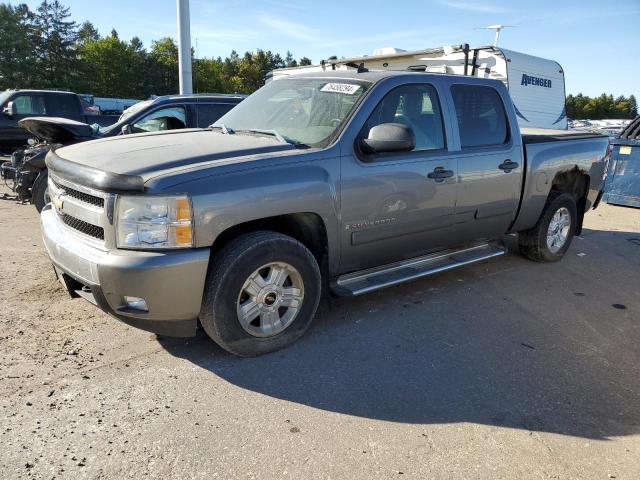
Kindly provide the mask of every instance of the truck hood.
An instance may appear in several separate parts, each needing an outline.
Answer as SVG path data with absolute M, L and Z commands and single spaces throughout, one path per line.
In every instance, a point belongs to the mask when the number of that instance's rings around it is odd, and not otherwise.
M 66 143 L 78 140 L 85 140 L 93 137 L 93 130 L 91 126 L 85 123 L 58 117 L 31 117 L 18 121 L 19 125 L 37 137 L 50 143 Z
M 294 146 L 280 142 L 274 138 L 256 135 L 233 134 L 226 135 L 214 130 L 190 129 L 115 137 L 75 144 L 50 152 L 47 157 L 47 166 L 56 174 L 88 186 L 100 189 L 117 191 L 128 190 L 142 190 L 144 183 L 151 178 L 173 171 L 195 166 L 210 165 L 211 167 L 252 161 L 279 154 L 283 152 L 296 150 Z

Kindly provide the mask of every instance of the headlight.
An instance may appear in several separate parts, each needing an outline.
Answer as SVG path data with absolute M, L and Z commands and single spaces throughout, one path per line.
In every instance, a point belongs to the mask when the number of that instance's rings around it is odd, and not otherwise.
M 118 196 L 116 210 L 116 235 L 118 248 L 146 249 L 189 248 L 193 247 L 193 228 L 191 204 L 189 197 L 185 195 L 177 196 Z

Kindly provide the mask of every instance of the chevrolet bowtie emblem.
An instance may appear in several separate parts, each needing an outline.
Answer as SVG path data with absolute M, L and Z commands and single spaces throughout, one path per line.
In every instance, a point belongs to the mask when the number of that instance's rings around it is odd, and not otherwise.
M 56 210 L 62 210 L 64 201 L 62 197 L 62 195 L 54 195 L 51 200 L 51 201 L 53 205 Z

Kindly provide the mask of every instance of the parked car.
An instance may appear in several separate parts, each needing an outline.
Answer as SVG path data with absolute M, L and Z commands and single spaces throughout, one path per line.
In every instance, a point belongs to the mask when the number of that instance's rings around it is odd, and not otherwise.
M 14 152 L 11 161 L 2 165 L 1 171 L 4 178 L 13 180 L 13 188 L 21 201 L 30 200 L 40 212 L 47 202 L 47 172 L 44 160 L 46 154 L 52 146 L 68 145 L 89 140 L 126 134 L 189 128 L 202 128 L 211 124 L 241 101 L 245 97 L 240 95 L 210 94 L 199 94 L 195 95 L 178 95 L 158 97 L 151 100 L 140 102 L 126 110 L 114 124 L 105 127 L 83 123 L 63 118 L 33 117 L 20 120 L 19 125 L 41 141 L 25 149 Z
M 278 350 L 299 338 L 311 324 L 324 286 L 341 297 L 358 295 L 506 253 L 500 239 L 506 233 L 518 233 L 521 253 L 540 263 L 560 260 L 581 228 L 584 213 L 598 205 L 608 137 L 593 133 L 519 129 L 514 106 L 502 81 L 440 74 L 397 72 L 368 72 L 360 70 L 294 76 L 269 83 L 205 130 L 159 132 L 78 144 L 49 152 L 46 159 L 52 202 L 41 213 L 44 244 L 59 277 L 71 294 L 84 297 L 118 319 L 143 329 L 171 336 L 194 336 L 198 320 L 211 338 L 231 353 L 247 356 Z
M 80 96 L 80 101 L 81 99 L 82 106 L 86 115 L 99 115 L 102 113 L 99 107 L 90 103 L 85 100 L 83 96 Z
M 91 94 L 79 94 L 81 98 L 91 105 L 95 109 L 103 114 L 120 115 L 128 108 L 142 100 L 133 99 L 115 98 L 97 97 Z
M 25 118 L 37 116 L 42 118 L 57 117 L 68 119 L 79 122 L 96 122 L 106 125 L 111 124 L 117 120 L 117 116 L 97 116 L 86 112 L 82 99 L 75 93 L 61 91 L 41 90 L 7 90 L 0 93 L 0 151 L 9 153 L 26 145 L 28 140 L 33 136 L 18 123 Z

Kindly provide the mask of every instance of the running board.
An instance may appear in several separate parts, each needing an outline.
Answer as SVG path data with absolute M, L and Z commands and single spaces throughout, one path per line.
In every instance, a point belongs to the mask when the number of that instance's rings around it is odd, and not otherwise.
M 332 291 L 339 296 L 355 296 L 448 270 L 498 256 L 504 255 L 507 251 L 503 245 L 495 243 L 485 243 L 461 249 L 444 251 L 374 268 L 339 276 L 332 284 Z

